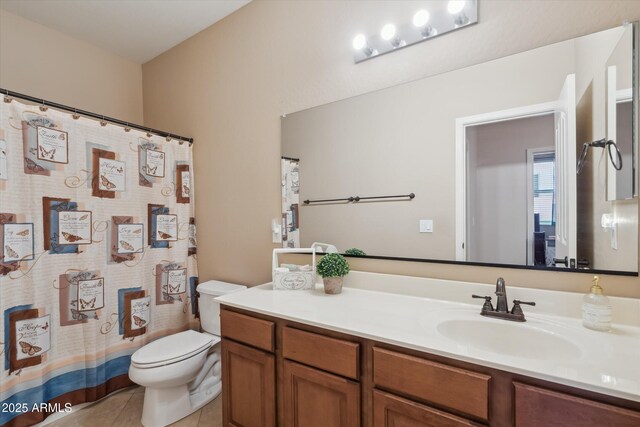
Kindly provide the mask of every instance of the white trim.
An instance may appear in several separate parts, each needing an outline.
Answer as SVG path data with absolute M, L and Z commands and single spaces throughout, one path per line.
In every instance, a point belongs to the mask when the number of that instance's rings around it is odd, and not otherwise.
M 494 123 L 528 117 L 533 117 L 553 113 L 557 108 L 557 101 L 544 103 L 504 110 L 457 118 L 455 125 L 455 141 L 456 147 L 455 162 L 455 186 L 456 192 L 455 196 L 456 210 L 455 216 L 456 261 L 467 261 L 466 232 L 466 185 L 467 173 L 466 150 L 467 146 L 466 141 L 466 127 L 476 125 Z
M 607 69 L 607 134 L 607 139 L 617 141 L 617 108 L 618 104 L 633 102 L 633 92 L 631 88 L 626 89 L 616 90 L 617 82 L 617 75 L 616 66 L 609 66 Z M 606 188 L 606 201 L 625 200 L 618 198 L 617 192 L 618 182 L 618 172 L 608 160 L 606 164 L 607 181 Z

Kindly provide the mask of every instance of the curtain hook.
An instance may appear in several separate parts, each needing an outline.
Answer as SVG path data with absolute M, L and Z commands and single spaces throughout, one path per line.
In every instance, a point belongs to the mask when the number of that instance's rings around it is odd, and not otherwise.
M 179 145 L 183 145 L 184 144 L 184 140 L 181 138 L 180 137 L 179 144 Z
M 150 138 L 152 137 L 151 128 L 147 128 L 147 132 L 146 135 L 149 139 Z
M 7 88 L 5 91 L 4 103 L 10 103 L 12 102 L 12 98 L 9 96 L 9 92 Z
M 171 134 L 168 134 L 166 137 L 166 141 L 169 142 L 171 142 Z
M 72 116 L 73 118 L 73 119 L 77 120 L 81 117 L 80 116 L 77 112 L 77 109 L 75 108 L 74 107 L 74 112 Z
M 103 115 L 102 118 L 100 121 L 100 125 L 103 127 L 105 127 L 107 125 L 107 121 L 106 123 L 105 119 Z
M 45 103 L 45 100 L 43 99 L 41 100 L 42 104 L 39 108 L 41 110 L 39 111 L 45 112 L 49 109 L 48 108 Z
M 124 128 L 125 133 L 126 132 L 130 132 L 131 128 L 130 129 L 129 124 L 127 121 L 126 124 Z

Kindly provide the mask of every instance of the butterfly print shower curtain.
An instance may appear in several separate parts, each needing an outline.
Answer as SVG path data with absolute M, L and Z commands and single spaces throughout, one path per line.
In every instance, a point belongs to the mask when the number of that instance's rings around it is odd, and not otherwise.
M 197 304 L 194 299 L 197 277 L 192 150 L 191 145 L 110 124 L 103 126 L 98 121 L 55 110 L 25 104 L 15 100 L 0 103 L 0 241 L 0 353 L 3 361 L 0 376 L 0 426 L 28 426 L 42 421 L 49 413 L 39 405 L 44 403 L 77 404 L 96 400 L 115 390 L 132 385 L 128 377 L 131 354 L 144 345 L 163 336 L 199 326 Z

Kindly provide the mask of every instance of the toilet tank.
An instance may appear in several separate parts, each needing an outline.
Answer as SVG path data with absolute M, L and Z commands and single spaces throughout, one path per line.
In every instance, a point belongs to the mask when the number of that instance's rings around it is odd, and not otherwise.
M 206 332 L 215 335 L 220 335 L 220 305 L 215 299 L 216 297 L 246 289 L 247 286 L 212 280 L 198 284 L 197 290 L 198 294 L 198 304 L 202 329 Z

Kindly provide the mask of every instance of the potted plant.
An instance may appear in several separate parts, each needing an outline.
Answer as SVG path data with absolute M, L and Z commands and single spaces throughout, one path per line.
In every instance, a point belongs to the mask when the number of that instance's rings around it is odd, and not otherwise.
M 317 271 L 320 276 L 323 277 L 324 288 L 325 294 L 339 294 L 342 290 L 344 276 L 348 274 L 350 270 L 347 260 L 341 255 L 337 253 L 329 253 L 322 257 L 317 266 Z
M 357 248 L 352 248 L 345 250 L 345 252 L 346 255 L 355 256 L 364 256 L 368 255 L 362 250 Z

